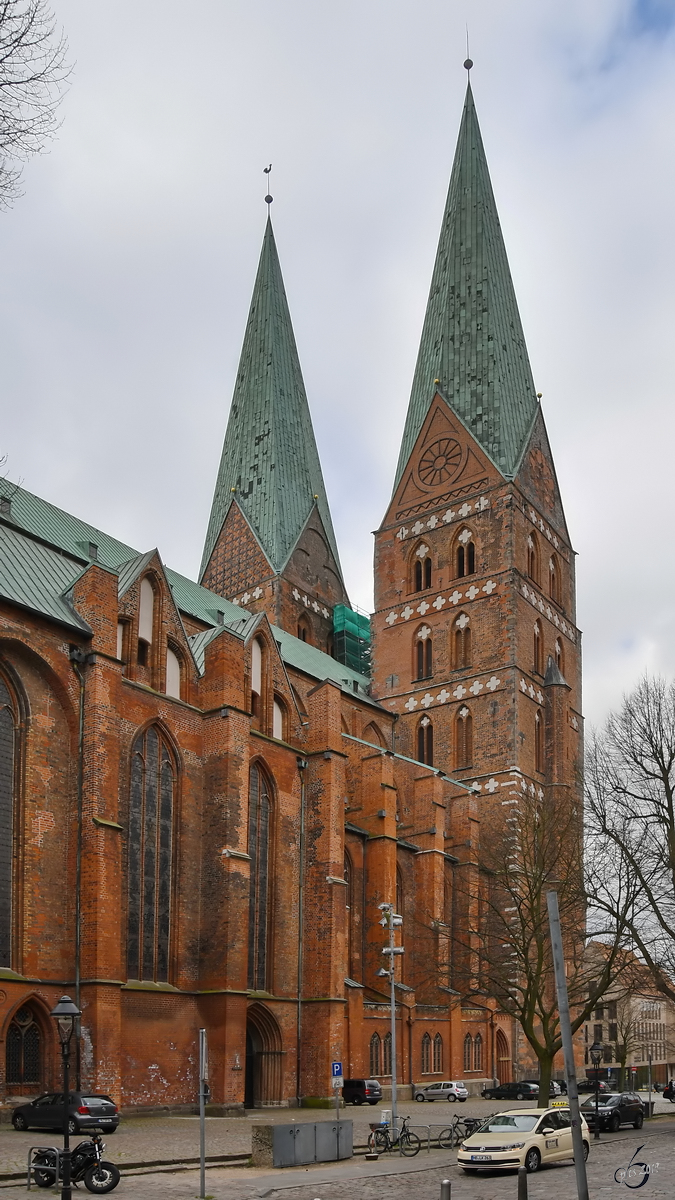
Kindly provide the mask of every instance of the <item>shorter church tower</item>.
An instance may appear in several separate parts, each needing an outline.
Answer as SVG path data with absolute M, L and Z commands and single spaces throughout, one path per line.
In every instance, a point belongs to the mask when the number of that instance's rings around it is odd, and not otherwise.
M 200 570 L 202 585 L 252 612 L 266 612 L 272 623 L 329 653 L 332 649 L 334 605 L 349 605 L 341 568 L 272 226 L 268 219 L 252 298 Z

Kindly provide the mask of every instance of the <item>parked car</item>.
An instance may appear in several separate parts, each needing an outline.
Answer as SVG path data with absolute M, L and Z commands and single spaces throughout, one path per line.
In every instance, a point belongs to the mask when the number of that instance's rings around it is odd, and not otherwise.
M 559 1081 L 551 1080 L 549 1090 L 549 1096 L 552 1097 L 560 1095 L 562 1091 Z M 525 1080 L 521 1082 L 533 1083 L 538 1089 L 539 1085 L 539 1080 Z
M 70 1093 L 68 1129 L 70 1134 L 75 1135 L 85 1129 L 100 1129 L 110 1134 L 114 1133 L 119 1123 L 120 1118 L 117 1106 L 108 1095 L 85 1093 Z M 29 1103 L 16 1107 L 12 1114 L 12 1124 L 17 1131 L 32 1129 L 51 1129 L 61 1131 L 63 1127 L 63 1093 L 45 1093 Z
M 640 1129 L 644 1121 L 644 1106 L 639 1094 L 632 1092 L 606 1094 L 598 1098 L 598 1124 L 600 1129 L 615 1132 L 624 1124 L 630 1124 L 636 1129 Z M 595 1129 L 595 1095 L 585 1100 L 580 1107 L 580 1111 L 583 1115 L 591 1129 Z
M 431 1102 L 437 1099 L 446 1099 L 452 1102 L 465 1102 L 469 1095 L 468 1090 L 462 1082 L 444 1081 L 446 1082 L 437 1082 L 426 1086 L 418 1084 L 414 1091 L 414 1099 L 419 1102 L 427 1101 Z
M 483 1169 L 493 1169 L 500 1166 L 515 1169 L 523 1165 L 528 1172 L 534 1172 L 544 1163 L 573 1158 L 571 1119 L 569 1108 L 516 1110 L 493 1114 L 469 1137 L 463 1140 L 458 1151 L 458 1163 L 467 1174 Z M 588 1126 L 582 1115 L 582 1131 L 585 1159 L 589 1156 L 590 1145 Z
M 351 1103 L 357 1106 L 367 1103 L 374 1107 L 382 1098 L 382 1090 L 379 1081 L 372 1079 L 345 1079 L 342 1089 L 342 1095 L 345 1103 Z
M 603 1080 L 598 1081 L 585 1079 L 578 1082 L 577 1089 L 579 1093 L 586 1093 L 590 1092 L 594 1093 L 596 1090 L 601 1094 L 610 1094 L 612 1090 L 611 1086 Z
M 513 1100 L 534 1099 L 538 1098 L 539 1084 L 527 1081 L 521 1081 L 502 1084 L 497 1087 L 489 1087 L 483 1090 L 482 1097 L 489 1099 L 509 1099 Z

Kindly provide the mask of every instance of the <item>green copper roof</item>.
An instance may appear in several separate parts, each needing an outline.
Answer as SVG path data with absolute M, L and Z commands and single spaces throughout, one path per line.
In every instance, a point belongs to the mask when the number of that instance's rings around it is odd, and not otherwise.
M 268 220 L 245 334 L 200 571 L 202 577 L 234 497 L 254 531 L 275 573 L 283 569 L 316 503 L 338 567 L 339 558 L 272 227 Z
M 504 475 L 514 475 L 537 410 L 537 400 L 506 253 L 470 86 L 465 102 L 397 470 L 395 488 L 399 482 L 436 391 L 442 395 Z

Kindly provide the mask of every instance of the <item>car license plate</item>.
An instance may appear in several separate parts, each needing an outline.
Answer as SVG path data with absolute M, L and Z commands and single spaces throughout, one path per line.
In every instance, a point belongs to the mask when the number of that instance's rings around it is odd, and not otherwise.
M 471 1154 L 471 1161 L 491 1161 L 492 1156 L 488 1154 Z

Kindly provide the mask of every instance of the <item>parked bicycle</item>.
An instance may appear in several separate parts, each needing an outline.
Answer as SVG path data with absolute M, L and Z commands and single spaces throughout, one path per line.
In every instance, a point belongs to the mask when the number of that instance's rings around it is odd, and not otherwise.
M 453 1118 L 452 1125 L 441 1132 L 438 1137 L 438 1143 L 440 1147 L 451 1150 L 454 1146 L 458 1146 L 465 1138 L 471 1136 L 482 1123 L 482 1119 L 468 1117 L 460 1118 L 457 1114 Z
M 368 1147 L 371 1152 L 378 1152 L 386 1150 L 400 1149 L 402 1154 L 410 1157 L 414 1156 L 419 1152 L 421 1145 L 419 1137 L 408 1128 L 409 1117 L 400 1118 L 400 1129 L 398 1133 L 392 1131 L 388 1125 L 370 1124 L 371 1133 L 368 1139 Z

